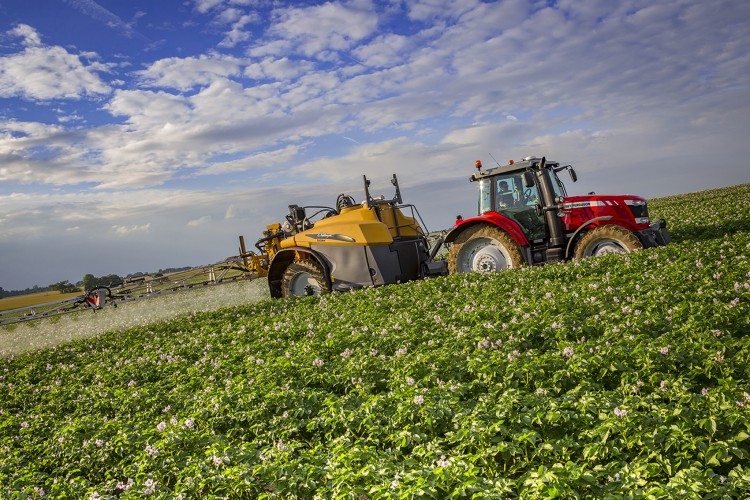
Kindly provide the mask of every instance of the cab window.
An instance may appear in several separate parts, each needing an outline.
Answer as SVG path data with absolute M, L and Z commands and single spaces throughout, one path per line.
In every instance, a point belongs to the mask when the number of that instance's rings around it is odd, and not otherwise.
M 487 212 L 492 211 L 491 196 L 491 183 L 490 179 L 483 179 L 479 181 L 479 184 L 478 213 L 481 214 Z
M 564 186 L 558 177 L 556 172 L 550 168 L 549 170 L 550 176 L 552 180 L 552 186 L 556 197 L 563 197 L 567 196 L 567 194 Z
M 522 206 L 521 199 L 522 185 L 519 177 L 515 175 L 507 175 L 509 176 L 497 177 L 495 180 L 495 202 L 497 207 L 496 210 L 501 211 L 508 208 L 512 208 Z

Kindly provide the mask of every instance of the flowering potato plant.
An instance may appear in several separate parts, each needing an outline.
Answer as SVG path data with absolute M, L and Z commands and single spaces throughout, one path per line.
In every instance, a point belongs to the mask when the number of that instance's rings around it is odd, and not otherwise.
M 77 498 L 413 498 L 555 498 L 743 498 L 750 493 L 750 184 L 650 201 L 651 214 L 667 218 L 675 241 L 667 247 L 490 275 L 467 274 L 340 294 L 272 300 L 210 312 L 198 312 L 0 359 L 0 496 L 10 498 L 68 497 Z

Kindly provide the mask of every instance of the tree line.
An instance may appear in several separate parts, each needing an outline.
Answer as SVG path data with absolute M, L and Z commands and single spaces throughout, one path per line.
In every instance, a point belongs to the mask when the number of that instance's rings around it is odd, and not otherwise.
M 122 283 L 123 278 L 115 274 L 111 274 L 100 277 L 96 277 L 92 274 L 86 274 L 81 281 L 75 283 L 65 280 L 42 287 L 35 285 L 32 287 L 20 290 L 5 290 L 0 286 L 0 298 L 18 296 L 51 291 L 57 291 L 61 293 L 73 293 L 81 291 L 87 291 L 100 286 L 114 286 Z
M 49 291 L 58 291 L 61 293 L 73 293 L 79 291 L 87 291 L 100 286 L 112 287 L 123 282 L 124 278 L 114 274 L 97 277 L 92 274 L 85 274 L 82 280 L 75 283 L 66 280 L 51 284 L 45 287 L 35 286 L 20 290 L 5 290 L 0 286 L 0 298 L 24 295 Z M 145 276 L 157 277 L 170 273 L 184 271 L 192 268 L 188 266 L 186 267 L 180 267 L 160 269 L 155 273 L 149 273 L 139 272 L 127 275 L 126 278 Z

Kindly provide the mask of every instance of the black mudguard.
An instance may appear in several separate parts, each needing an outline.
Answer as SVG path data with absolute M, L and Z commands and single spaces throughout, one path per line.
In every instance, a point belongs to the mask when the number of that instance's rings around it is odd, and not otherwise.
M 269 266 L 268 277 L 269 292 L 272 298 L 282 298 L 283 294 L 281 288 L 282 278 L 287 267 L 298 255 L 303 254 L 320 264 L 323 270 L 326 281 L 327 291 L 331 292 L 331 282 L 329 265 L 322 255 L 315 251 L 304 247 L 290 247 L 277 252 L 274 256 Z

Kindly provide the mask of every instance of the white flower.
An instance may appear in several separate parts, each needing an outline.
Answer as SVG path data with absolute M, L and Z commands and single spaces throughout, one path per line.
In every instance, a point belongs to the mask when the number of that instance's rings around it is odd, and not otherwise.
M 145 484 L 146 488 L 144 491 L 144 494 L 152 494 L 154 491 L 156 487 L 157 483 L 153 479 L 149 478 L 145 481 L 144 486 Z
M 414 403 L 420 405 L 424 403 L 424 398 L 422 395 L 418 395 L 414 397 Z
M 132 487 L 134 482 L 132 478 L 129 478 L 126 484 L 121 481 L 118 481 L 116 485 L 115 489 L 126 491 L 130 490 Z
M 390 489 L 394 489 L 398 488 L 399 484 L 400 475 L 397 473 L 394 478 L 390 486 Z

